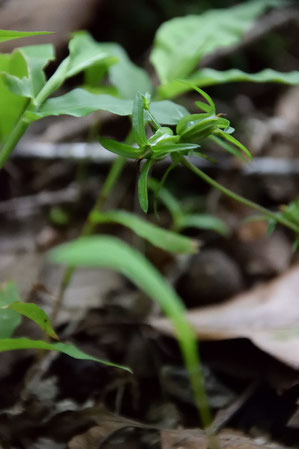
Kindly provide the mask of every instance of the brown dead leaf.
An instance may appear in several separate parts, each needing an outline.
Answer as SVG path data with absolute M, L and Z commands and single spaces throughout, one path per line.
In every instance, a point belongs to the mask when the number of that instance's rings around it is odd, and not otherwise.
M 299 370 L 299 266 L 297 265 L 283 275 L 270 282 L 236 296 L 226 303 L 198 309 L 193 309 L 187 313 L 187 318 L 194 328 L 199 339 L 212 340 L 217 340 L 239 338 L 248 338 L 257 346 L 291 367 Z M 169 320 L 164 319 L 154 319 L 151 323 L 153 327 L 171 336 L 174 332 Z
M 198 429 L 184 429 L 182 430 L 163 430 L 160 432 L 161 440 L 161 449 L 209 449 L 208 440 L 207 436 L 203 432 Z M 256 443 L 256 442 L 238 432 L 225 430 L 221 432 L 217 435 L 217 442 L 220 449 L 259 449 L 263 448 L 266 449 L 270 447 Z

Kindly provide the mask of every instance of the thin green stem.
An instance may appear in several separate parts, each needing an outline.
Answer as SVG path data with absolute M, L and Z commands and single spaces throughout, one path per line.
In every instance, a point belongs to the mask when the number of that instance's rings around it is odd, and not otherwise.
M 242 196 L 235 193 L 223 186 L 209 176 L 182 156 L 181 155 L 180 161 L 184 166 L 202 179 L 210 185 L 218 190 L 225 195 L 234 200 L 259 212 L 268 218 L 272 219 L 293 231 L 297 234 L 299 234 L 299 226 L 290 221 L 282 216 L 275 213 L 259 205 L 252 201 L 247 199 Z
M 91 221 L 91 217 L 94 211 L 100 211 L 108 197 L 111 191 L 115 185 L 121 173 L 126 161 L 125 157 L 118 156 L 114 161 L 111 167 L 103 185 L 99 195 L 93 207 L 89 213 L 85 223 L 80 233 L 79 237 L 87 236 L 92 234 L 95 230 L 96 224 Z M 75 270 L 75 266 L 68 266 L 65 271 L 61 282 L 59 291 L 55 302 L 53 308 L 51 315 L 51 320 L 54 325 L 58 314 L 60 310 L 63 303 L 65 292 L 68 287 L 70 283 Z
M 25 132 L 29 124 L 24 118 L 26 109 L 30 101 L 29 98 L 25 107 L 24 111 L 20 116 L 14 127 L 5 141 L 0 151 L 0 169 L 2 168 L 22 136 Z

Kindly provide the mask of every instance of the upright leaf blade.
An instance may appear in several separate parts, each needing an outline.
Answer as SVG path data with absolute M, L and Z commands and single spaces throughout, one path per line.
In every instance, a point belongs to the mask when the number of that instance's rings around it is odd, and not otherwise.
M 147 140 L 145 132 L 144 117 L 143 99 L 142 95 L 139 91 L 135 97 L 133 105 L 132 126 L 136 142 L 141 148 L 147 145 Z
M 136 285 L 155 301 L 159 304 L 164 312 L 170 319 L 175 329 L 176 333 L 186 366 L 188 370 L 195 397 L 195 401 L 201 412 L 204 425 L 208 425 L 210 418 L 201 376 L 199 370 L 199 360 L 196 341 L 192 330 L 185 317 L 185 309 L 182 302 L 175 292 L 164 280 L 158 271 L 139 253 L 123 242 L 115 238 L 107 236 L 94 236 L 82 238 L 76 241 L 62 245 L 51 252 L 51 260 L 57 263 L 65 263 L 69 265 L 82 265 L 102 267 L 115 270 L 125 275 Z
M 141 169 L 140 175 L 138 181 L 138 195 L 140 206 L 144 213 L 147 213 L 148 209 L 148 176 L 151 168 L 154 162 L 154 161 L 148 159 L 143 165 Z

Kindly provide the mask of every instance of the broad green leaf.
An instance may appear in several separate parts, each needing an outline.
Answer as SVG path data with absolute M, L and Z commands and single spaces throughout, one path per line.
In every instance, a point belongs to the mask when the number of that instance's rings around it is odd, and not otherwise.
M 147 213 L 148 209 L 148 176 L 151 168 L 154 162 L 152 160 L 148 159 L 149 160 L 146 160 L 141 169 L 140 174 L 138 181 L 138 197 L 141 209 L 142 209 L 144 213 Z
M 136 142 L 141 148 L 147 145 L 147 139 L 145 133 L 144 119 L 143 98 L 140 92 L 138 92 L 135 97 L 133 105 L 132 126 L 133 131 Z
M 81 31 L 74 33 L 69 43 L 69 61 L 66 76 L 68 78 L 73 76 L 79 73 L 84 70 L 88 67 L 100 62 L 104 63 L 105 65 L 109 65 L 114 63 L 118 60 L 108 52 L 103 50 L 99 44 L 85 31 Z
M 33 94 L 31 82 L 29 78 L 28 77 L 18 78 L 17 76 L 11 75 L 7 73 L 1 73 L 1 81 L 3 81 L 5 85 L 9 90 L 11 92 L 16 95 L 23 96 L 21 97 L 33 98 Z
M 83 352 L 74 346 L 70 344 L 60 343 L 49 343 L 39 340 L 33 340 L 26 338 L 0 338 L 0 352 L 12 350 L 23 349 L 34 349 L 54 351 L 60 352 L 65 354 L 73 358 L 81 360 L 88 360 L 98 362 L 109 366 L 123 369 L 130 372 L 132 371 L 129 368 L 96 358 Z
M 16 39 L 33 36 L 52 34 L 52 32 L 42 31 L 27 32 L 23 31 L 7 30 L 0 29 L 0 42 L 4 42 L 10 40 Z
M 19 301 L 20 299 L 18 292 L 14 283 L 12 282 L 7 282 L 0 285 L 0 338 L 6 338 L 10 337 L 13 333 L 15 329 L 21 322 L 21 318 L 19 314 L 15 311 L 4 308 L 8 305 L 16 301 Z
M 44 72 L 45 68 L 49 62 L 55 59 L 54 47 L 50 44 L 45 44 L 43 45 L 39 45 L 29 46 L 23 47 L 18 50 L 23 56 L 26 61 L 28 69 L 28 77 L 31 83 L 32 89 L 33 98 L 38 95 L 38 94 L 44 86 L 46 82 L 46 78 Z
M 44 86 L 46 82 L 45 75 L 43 70 L 49 62 L 55 58 L 53 46 L 49 44 L 44 45 L 23 47 L 15 51 L 22 55 L 27 65 L 28 76 L 25 76 L 20 79 L 16 76 L 11 75 L 7 73 L 2 73 L 2 77 L 9 90 L 15 94 L 30 98 L 34 98 Z
M 3 77 L 0 76 L 0 95 L 2 107 L 0 109 L 0 145 L 6 139 L 22 113 L 26 105 L 28 100 L 25 98 L 15 94 L 9 90 Z M 10 54 L 0 54 L 0 72 L 4 72 L 16 77 L 21 80 L 23 77 L 27 77 L 28 71 L 26 62 L 23 56 L 17 51 Z
M 229 233 L 229 230 L 226 224 L 221 220 L 208 214 L 185 214 L 180 217 L 178 225 L 180 229 L 189 228 L 194 228 L 214 231 L 226 237 Z
M 268 0 L 252 0 L 230 8 L 210 10 L 199 15 L 191 15 L 172 19 L 162 24 L 158 30 L 155 37 L 153 49 L 150 58 L 158 74 L 162 84 L 169 82 L 178 78 L 185 78 L 192 72 L 203 56 L 217 49 L 230 46 L 240 41 L 245 32 L 253 25 L 255 19 L 270 6 L 282 6 L 286 3 L 282 0 L 278 1 Z
M 153 115 L 157 121 L 161 124 L 166 125 L 176 125 L 181 118 L 185 115 L 189 113 L 185 107 L 168 100 L 163 100 L 161 101 L 155 101 L 151 102 L 150 106 L 150 110 Z M 145 116 L 146 118 L 146 111 Z
M 299 71 L 294 71 L 283 73 L 268 68 L 256 73 L 247 73 L 237 69 L 232 69 L 221 71 L 208 68 L 202 68 L 195 72 L 191 77 L 186 80 L 197 86 L 204 88 L 204 87 L 231 82 L 245 82 L 266 83 L 270 82 L 273 83 L 279 83 L 289 85 L 295 85 L 299 84 Z M 160 98 L 172 98 L 190 90 L 191 90 L 189 86 L 178 81 L 174 80 L 158 88 L 158 94 Z
M 113 222 L 127 227 L 141 237 L 148 241 L 153 245 L 170 252 L 179 253 L 194 253 L 198 250 L 198 246 L 195 241 L 167 230 L 161 228 L 125 211 L 116 211 L 101 213 L 96 211 L 92 214 L 91 219 L 93 223 L 100 223 Z
M 109 66 L 108 71 L 109 82 L 115 87 L 116 87 L 119 94 L 122 98 L 133 99 L 138 91 L 143 93 L 152 91 L 152 85 L 149 76 L 144 70 L 132 63 L 124 49 L 119 45 L 115 43 L 97 43 L 98 47 L 108 54 L 114 56 L 117 61 L 115 64 Z M 93 65 L 86 70 L 86 84 L 91 83 L 92 86 L 97 86 L 107 69 L 102 66 L 97 65 Z
M 116 270 L 126 276 L 151 298 L 159 304 L 164 312 L 171 320 L 175 329 L 194 392 L 195 401 L 202 413 L 203 420 L 206 426 L 210 418 L 206 402 L 204 388 L 202 382 L 202 378 L 199 371 L 199 361 L 196 341 L 194 332 L 185 317 L 185 309 L 182 302 L 174 290 L 167 283 L 156 269 L 138 252 L 123 242 L 115 238 L 107 236 L 94 236 L 82 238 L 70 243 L 65 244 L 57 248 L 50 253 L 50 257 L 53 262 L 67 264 L 73 266 L 82 265 L 100 267 Z
M 43 117 L 53 115 L 60 115 L 64 114 L 79 117 L 85 116 L 94 111 L 101 110 L 105 110 L 118 115 L 130 115 L 132 112 L 132 101 L 117 98 L 110 95 L 99 95 L 90 93 L 83 89 L 78 88 L 64 95 L 57 97 L 48 99 L 41 107 L 38 112 L 38 117 Z
M 8 305 L 7 308 L 16 312 L 28 318 L 33 321 L 50 337 L 58 340 L 58 337 L 55 332 L 46 313 L 39 307 L 36 304 L 32 303 L 16 302 L 12 302 L 14 303 Z
M 142 152 L 140 148 L 136 148 L 126 144 L 115 141 L 114 139 L 100 138 L 99 143 L 106 149 L 111 152 L 127 158 L 136 159 L 140 158 L 140 156 Z
M 46 99 L 62 85 L 65 80 L 77 74 L 95 64 L 103 64 L 104 68 L 117 61 L 116 59 L 102 50 L 87 32 L 82 31 L 75 33 L 69 43 L 69 56 L 63 60 L 53 75 L 48 81 L 44 88 L 36 98 L 36 103 L 39 105 L 43 104 Z
M 117 98 L 111 95 L 99 94 L 93 94 L 83 89 L 78 88 L 64 95 L 48 99 L 40 108 L 38 112 L 32 111 L 30 116 L 37 118 L 53 115 L 60 115 L 64 114 L 79 117 L 84 116 L 92 112 L 99 110 L 105 110 L 117 115 L 125 116 L 132 114 L 133 103 L 132 100 L 128 100 Z M 170 101 L 151 102 L 151 110 L 158 122 L 171 125 L 176 124 L 188 111 L 182 106 Z

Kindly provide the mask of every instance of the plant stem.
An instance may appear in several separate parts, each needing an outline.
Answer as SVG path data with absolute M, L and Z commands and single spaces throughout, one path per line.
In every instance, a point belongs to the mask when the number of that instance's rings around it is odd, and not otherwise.
M 225 195 L 234 200 L 259 212 L 269 218 L 274 220 L 279 223 L 295 232 L 297 234 L 299 234 L 299 226 L 278 214 L 275 213 L 252 201 L 247 199 L 242 196 L 235 193 L 223 186 L 209 176 L 182 156 L 181 155 L 180 161 L 184 166 L 202 179 L 214 188 L 215 188 Z
M 8 136 L 3 145 L 0 151 L 0 169 L 2 168 L 9 157 L 11 153 L 14 149 L 16 145 L 25 132 L 29 124 L 25 119 L 24 116 L 24 112 L 23 112 L 16 123 L 14 127 Z M 27 104 L 25 109 L 26 111 L 27 106 Z
M 106 178 L 99 195 L 93 207 L 89 213 L 85 223 L 80 233 L 79 237 L 87 236 L 92 234 L 94 232 L 96 225 L 95 223 L 91 221 L 91 217 L 94 211 L 100 211 L 109 195 L 111 191 L 115 185 L 121 173 L 126 161 L 125 157 L 118 156 L 113 163 Z M 54 325 L 62 305 L 65 292 L 68 287 L 70 283 L 75 270 L 75 266 L 68 266 L 65 271 L 60 286 L 56 301 L 55 301 L 51 315 L 51 320 Z

